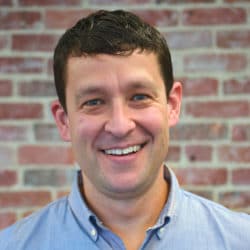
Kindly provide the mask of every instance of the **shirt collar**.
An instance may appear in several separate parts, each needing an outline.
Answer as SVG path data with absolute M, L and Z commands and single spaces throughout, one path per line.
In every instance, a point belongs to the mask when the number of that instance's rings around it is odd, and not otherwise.
M 164 171 L 164 176 L 165 180 L 169 183 L 169 186 L 170 190 L 168 195 L 168 199 L 161 213 L 157 222 L 153 228 L 158 230 L 157 231 L 157 235 L 160 239 L 164 236 L 163 232 L 165 231 L 165 227 L 170 223 L 173 223 L 176 219 L 178 210 L 180 206 L 179 207 L 181 196 L 181 190 L 177 179 L 173 171 L 169 167 L 165 166 Z
M 83 196 L 82 196 L 80 188 L 83 184 L 82 176 L 80 170 L 78 170 L 75 176 L 72 187 L 71 192 L 68 199 L 69 200 L 69 204 L 76 219 L 77 219 L 78 223 L 90 236 L 92 238 L 96 241 L 98 236 L 97 232 L 97 228 L 95 226 L 93 222 L 96 218 L 95 214 L 89 209 Z
M 98 235 L 97 232 L 97 226 L 101 228 L 101 223 L 95 214 L 89 209 L 83 196 L 82 196 L 80 188 L 83 184 L 82 176 L 80 170 L 78 170 L 73 183 L 71 192 L 69 196 L 69 204 L 79 224 L 94 240 L 97 240 Z M 177 211 L 178 205 L 180 201 L 181 190 L 178 183 L 177 179 L 174 173 L 167 165 L 164 169 L 164 177 L 166 181 L 170 184 L 170 189 L 167 202 L 162 211 L 156 224 L 150 229 L 156 229 L 158 237 L 161 238 L 163 234 L 164 228 L 169 222 L 174 220 L 177 215 Z

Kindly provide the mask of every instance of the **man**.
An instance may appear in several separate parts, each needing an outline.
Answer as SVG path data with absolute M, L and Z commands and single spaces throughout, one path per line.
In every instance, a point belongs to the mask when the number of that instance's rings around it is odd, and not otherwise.
M 167 154 L 169 141 L 169 128 L 177 123 L 180 111 L 182 88 L 180 82 L 174 82 L 170 55 L 166 42 L 160 33 L 131 13 L 122 11 L 99 11 L 81 20 L 64 34 L 56 47 L 54 57 L 54 72 L 56 88 L 59 100 L 52 102 L 51 109 L 63 141 L 71 141 L 75 159 L 81 170 L 76 177 L 70 195 L 52 203 L 40 211 L 18 222 L 0 234 L 0 250 L 31 250 L 68 249 L 72 250 L 89 249 L 169 249 L 173 250 L 198 249 L 250 249 L 250 220 L 249 215 L 234 213 L 219 205 L 181 190 L 173 173 L 164 163 Z

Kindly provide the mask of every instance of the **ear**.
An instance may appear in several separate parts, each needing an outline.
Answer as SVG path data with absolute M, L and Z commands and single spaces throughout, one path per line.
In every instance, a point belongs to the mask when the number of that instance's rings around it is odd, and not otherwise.
M 60 100 L 56 100 L 51 103 L 51 111 L 55 120 L 57 127 L 61 137 L 64 141 L 70 141 L 71 139 L 69 125 L 68 117 L 67 114 L 64 109 L 61 105 L 59 101 Z
M 173 86 L 171 90 L 167 99 L 168 109 L 168 115 L 169 125 L 170 127 L 175 125 L 178 123 L 179 119 L 181 106 L 182 96 L 182 84 L 179 82 L 174 82 Z

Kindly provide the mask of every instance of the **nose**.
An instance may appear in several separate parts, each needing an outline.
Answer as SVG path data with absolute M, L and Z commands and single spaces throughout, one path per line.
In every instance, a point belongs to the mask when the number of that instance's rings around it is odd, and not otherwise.
M 136 127 L 136 123 L 135 122 L 132 118 L 132 114 L 128 107 L 122 103 L 115 103 L 112 108 L 112 110 L 105 125 L 105 131 L 112 134 L 114 136 L 120 138 L 124 137 L 130 133 Z

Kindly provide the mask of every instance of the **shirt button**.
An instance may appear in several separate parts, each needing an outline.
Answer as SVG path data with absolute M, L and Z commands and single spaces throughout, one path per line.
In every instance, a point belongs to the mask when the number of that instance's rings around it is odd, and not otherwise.
M 96 236 L 96 231 L 97 230 L 93 229 L 91 230 L 91 234 L 93 237 Z

